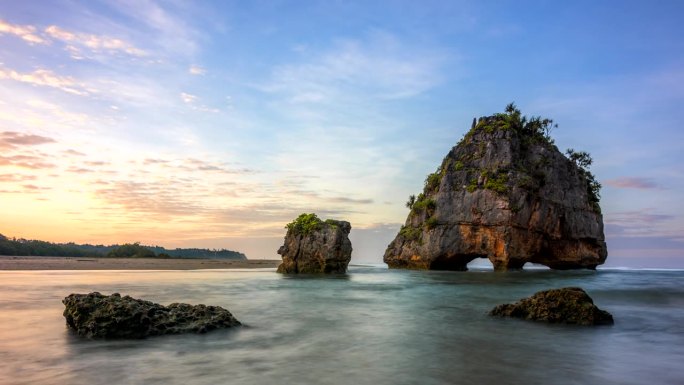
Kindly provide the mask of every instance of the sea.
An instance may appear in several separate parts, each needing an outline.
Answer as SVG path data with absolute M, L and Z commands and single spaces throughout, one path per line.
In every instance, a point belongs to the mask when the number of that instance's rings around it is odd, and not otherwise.
M 650 270 L 600 269 L 596 271 L 556 271 L 535 269 L 512 272 L 495 272 L 488 268 L 457 272 L 390 270 L 381 265 L 353 266 L 342 276 L 289 276 L 275 273 L 274 269 L 169 271 L 0 271 L 0 384 L 162 384 L 166 385 L 223 384 L 584 384 L 684 384 L 684 270 Z M 227 308 L 246 326 L 203 334 L 162 336 L 139 340 L 86 340 L 66 329 L 61 300 L 69 294 L 93 292 L 125 294 L 167 305 L 174 302 L 215 305 Z M 570 286 L 584 287 L 598 306 L 614 315 L 614 326 L 587 327 L 549 324 L 489 317 L 486 313 L 497 304 L 513 302 L 541 290 Z

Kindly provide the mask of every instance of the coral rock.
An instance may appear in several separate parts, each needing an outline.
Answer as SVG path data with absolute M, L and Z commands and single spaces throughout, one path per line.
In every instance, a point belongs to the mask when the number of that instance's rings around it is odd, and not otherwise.
M 504 304 L 496 306 L 490 313 L 491 316 L 512 317 L 528 320 L 541 321 L 551 323 L 559 323 L 585 325 L 612 325 L 614 322 L 611 314 L 595 306 L 593 301 L 583 289 L 574 287 L 543 291 L 539 292 L 514 304 Z
M 94 339 L 101 338 L 113 339 L 124 338 L 143 338 L 149 336 L 168 334 L 191 333 L 204 333 L 211 330 L 242 325 L 228 310 L 217 306 L 193 305 L 178 303 L 174 303 L 168 306 L 164 306 L 148 301 L 133 298 L 115 293 L 109 296 L 95 292 L 88 294 L 71 294 L 62 301 L 66 308 L 63 314 L 66 319 L 67 326 L 81 336 Z

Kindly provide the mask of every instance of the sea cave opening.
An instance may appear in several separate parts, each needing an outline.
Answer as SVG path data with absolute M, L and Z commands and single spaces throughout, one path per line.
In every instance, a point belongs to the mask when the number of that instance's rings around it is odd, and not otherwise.
M 473 259 L 467 264 L 467 265 L 468 270 L 484 270 L 493 271 L 494 267 L 491 261 L 486 257 L 477 257 Z

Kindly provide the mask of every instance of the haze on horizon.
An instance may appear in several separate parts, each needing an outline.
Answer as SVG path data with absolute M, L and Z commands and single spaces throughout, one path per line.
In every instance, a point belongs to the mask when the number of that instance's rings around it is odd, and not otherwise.
M 406 218 L 405 199 L 421 190 L 424 179 L 470 127 L 471 118 L 501 111 L 513 100 L 525 114 L 552 118 L 560 125 L 552 134 L 558 147 L 589 151 L 594 159 L 592 171 L 603 185 L 601 200 L 609 252 L 607 266 L 684 267 L 684 134 L 679 113 L 684 102 L 684 3 L 624 1 L 524 2 L 433 1 L 333 2 L 328 1 L 272 2 L 127 0 L 123 1 L 0 2 L 0 234 L 58 242 L 101 243 L 139 242 L 170 247 L 228 248 L 246 253 L 249 258 L 274 258 L 284 235 L 283 225 L 304 211 L 352 222 L 353 262 L 380 262 L 385 248 Z

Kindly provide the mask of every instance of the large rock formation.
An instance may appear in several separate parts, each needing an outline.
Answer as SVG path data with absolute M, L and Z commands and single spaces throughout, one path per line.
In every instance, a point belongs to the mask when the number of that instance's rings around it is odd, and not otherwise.
M 314 214 L 301 214 L 298 218 L 286 226 L 287 230 L 283 246 L 279 248 L 278 252 L 282 257 L 283 261 L 276 271 L 280 273 L 345 273 L 351 257 L 352 247 L 348 236 L 351 229 L 350 223 L 345 221 L 330 220 L 322 221 Z
M 97 292 L 87 294 L 71 294 L 62 301 L 66 308 L 63 314 L 66 319 L 67 326 L 75 331 L 78 335 L 89 338 L 143 338 L 149 336 L 168 334 L 191 333 L 201 333 L 220 328 L 225 328 L 242 325 L 228 310 L 217 306 L 193 305 L 178 303 L 174 303 L 166 307 L 152 302 L 133 298 L 115 293 L 110 296 L 103 295 Z
M 552 120 L 538 118 L 526 119 L 511 103 L 505 112 L 479 119 L 459 143 L 449 152 L 436 172 L 427 176 L 423 193 L 406 203 L 411 209 L 405 224 L 385 252 L 384 261 L 392 268 L 451 270 L 467 270 L 466 265 L 475 258 L 488 258 L 496 270 L 519 269 L 527 262 L 542 264 L 554 269 L 594 268 L 605 261 L 607 254 L 602 218 L 598 202 L 600 185 L 586 168 L 592 163 L 589 154 L 568 150 L 569 159 L 560 152 L 548 135 L 552 125 Z
M 583 289 L 575 287 L 568 287 L 537 292 L 531 297 L 522 299 L 514 304 L 504 304 L 496 306 L 490 313 L 491 316 L 510 317 L 553 323 L 559 323 L 583 325 L 612 325 L 614 321 L 611 314 L 595 306 L 592 299 Z

